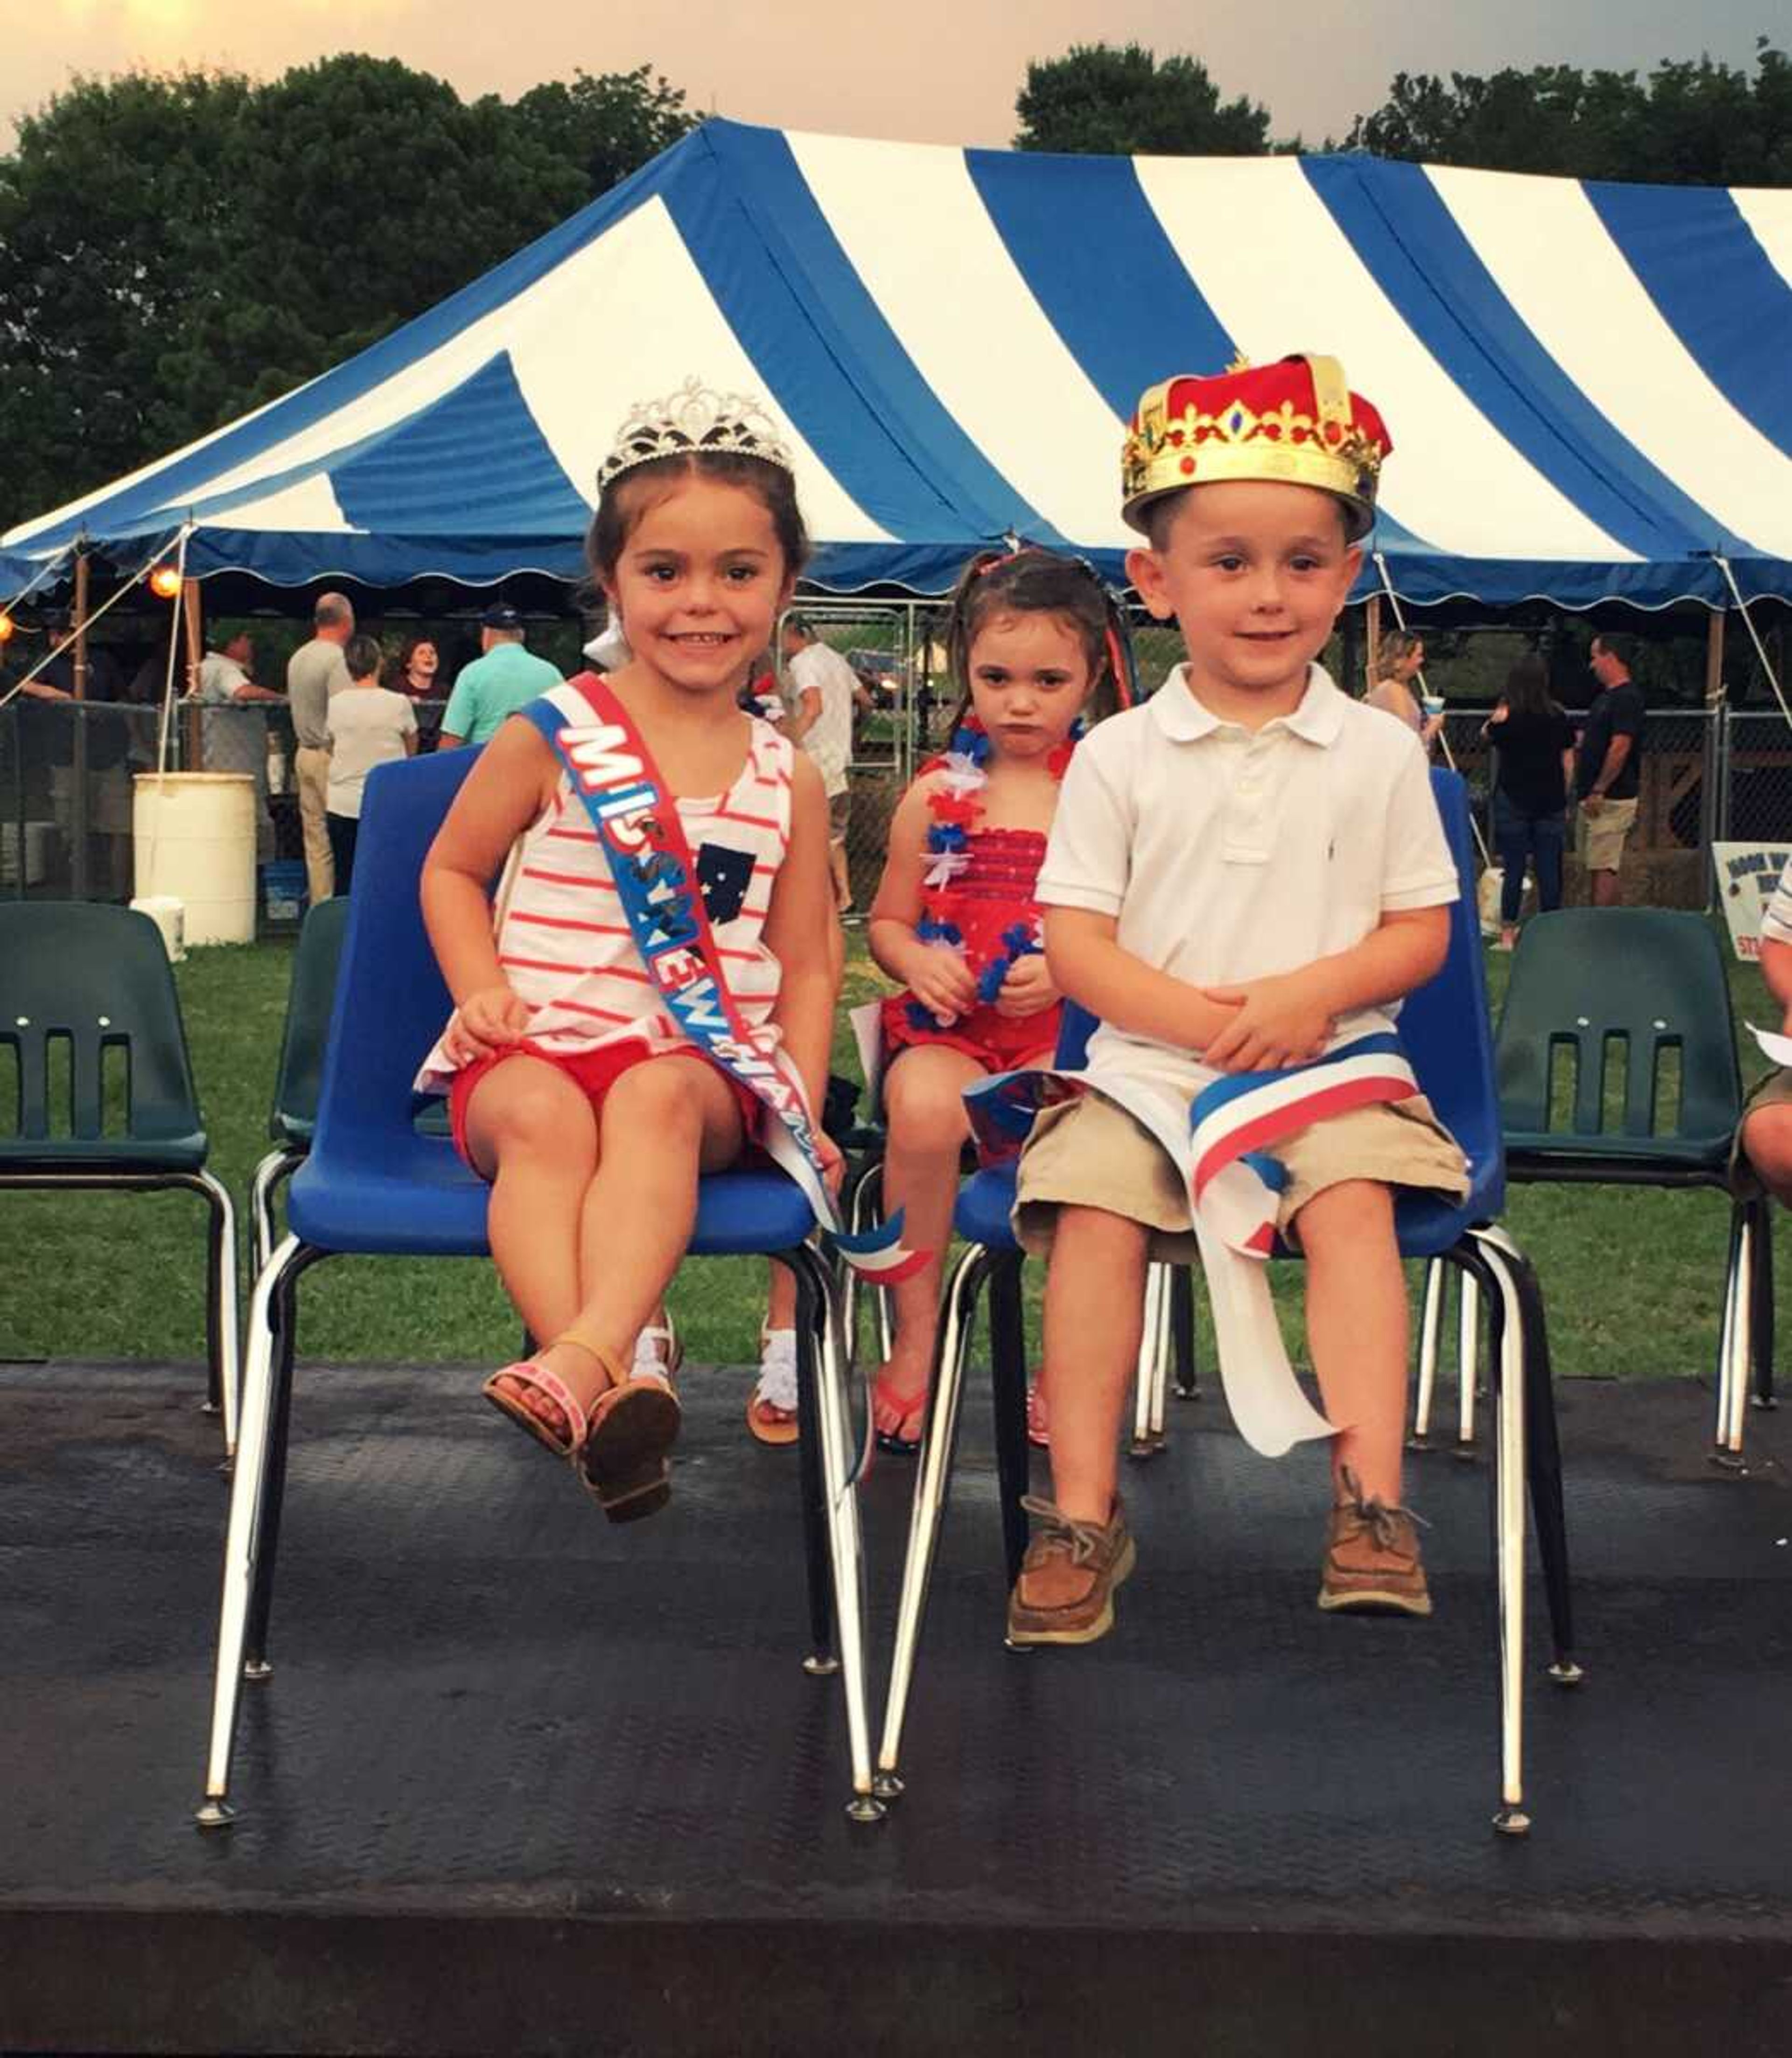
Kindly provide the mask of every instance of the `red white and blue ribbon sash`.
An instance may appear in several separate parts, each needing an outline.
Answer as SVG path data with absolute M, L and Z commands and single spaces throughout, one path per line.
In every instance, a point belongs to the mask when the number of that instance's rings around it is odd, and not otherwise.
M 1274 1144 L 1317 1122 L 1361 1106 L 1407 1099 L 1420 1090 L 1397 1036 L 1384 1031 L 1355 1037 L 1301 1067 L 1246 1074 L 1215 1074 L 1192 1098 L 1174 1093 L 1167 1083 L 1103 1071 L 1095 1075 L 1025 1071 L 998 1076 L 966 1091 L 965 1100 L 979 1146 L 993 1158 L 1018 1153 L 1040 1108 L 1093 1089 L 1126 1110 L 1160 1141 L 1183 1174 L 1210 1301 L 1222 1379 L 1232 1416 L 1244 1439 L 1265 1455 L 1281 1456 L 1296 1442 L 1336 1433 L 1303 1394 L 1287 1358 L 1262 1262 L 1275 1252 L 1280 1198 L 1287 1175 L 1269 1151 Z
M 623 703 L 602 678 L 586 673 L 571 681 L 595 717 L 590 724 L 575 723 L 549 696 L 531 703 L 525 712 L 554 751 L 594 829 L 609 865 L 633 942 L 668 1014 L 686 1037 L 772 1113 L 761 1140 L 769 1156 L 801 1187 L 827 1241 L 846 1262 L 885 1286 L 920 1270 L 931 1254 L 902 1246 L 900 1213 L 868 1234 L 846 1234 L 824 1179 L 813 1114 L 802 1080 L 773 1030 L 746 1022 L 729 987 L 677 809 Z

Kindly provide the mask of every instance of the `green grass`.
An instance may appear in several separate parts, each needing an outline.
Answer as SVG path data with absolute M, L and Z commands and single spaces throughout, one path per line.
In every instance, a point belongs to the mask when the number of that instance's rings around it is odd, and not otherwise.
M 1714 1357 L 1728 1210 L 1715 1193 L 1516 1186 L 1505 1219 L 1536 1265 L 1545 1291 L 1558 1372 L 1579 1377 L 1662 1376 L 1707 1370 Z M 203 1206 L 193 1196 L 9 1194 L 0 1195 L 0 1357 L 199 1359 L 204 1352 Z M 343 1259 L 314 1269 L 302 1288 L 304 1353 L 312 1361 L 483 1364 L 511 1354 L 518 1325 L 487 1262 Z M 194 951 L 177 973 L 217 1174 L 240 1198 L 266 1144 L 266 1120 L 292 950 L 288 941 Z M 673 1296 L 692 1356 L 700 1361 L 743 1363 L 754 1357 L 765 1267 L 742 1259 L 688 1266 Z M 1758 972 L 1737 964 L 1730 971 L 1737 1018 L 1772 1019 Z M 1293 1349 L 1299 1341 L 1297 1269 L 1276 1266 L 1276 1289 Z M 846 996 L 851 1004 L 883 987 L 855 940 Z M 844 1017 L 836 1043 L 836 1069 L 858 1072 Z M 1496 1007 L 1510 960 L 1491 954 L 1488 981 Z M 1748 1039 L 1742 1062 L 1746 1082 L 1766 1068 Z M 1782 1266 L 1792 1255 L 1784 1218 L 1775 1229 Z

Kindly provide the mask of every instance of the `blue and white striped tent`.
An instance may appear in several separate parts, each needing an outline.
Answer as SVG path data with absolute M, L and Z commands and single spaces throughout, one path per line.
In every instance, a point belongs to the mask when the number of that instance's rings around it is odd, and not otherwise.
M 1746 595 L 1792 591 L 1792 192 L 1643 188 L 1389 164 L 1355 157 L 1230 160 L 1056 157 L 804 135 L 712 121 L 604 198 L 379 345 L 184 451 L 10 534 L 6 547 L 36 556 L 84 536 L 121 555 L 191 520 L 193 570 L 245 570 L 277 585 L 340 575 L 383 586 L 434 573 L 478 584 L 526 569 L 576 576 L 595 467 L 629 407 L 699 373 L 709 385 L 765 395 L 793 444 L 822 586 L 944 588 L 968 551 L 1009 534 L 1072 545 L 1119 567 L 1118 459 L 1123 423 L 1139 391 L 1158 377 L 1305 348 L 1332 353 L 1384 409 L 1395 439 L 1378 539 L 1393 586 L 1415 602 L 1465 594 L 1500 606 L 1535 594 L 1574 607 L 1613 596 L 1654 608 L 1688 596 L 1724 605 L 1728 562 Z

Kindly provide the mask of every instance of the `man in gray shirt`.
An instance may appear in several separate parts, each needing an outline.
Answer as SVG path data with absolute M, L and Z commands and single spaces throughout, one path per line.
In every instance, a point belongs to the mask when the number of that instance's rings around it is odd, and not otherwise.
M 342 648 L 355 631 L 355 617 L 351 602 L 340 594 L 327 593 L 319 598 L 313 610 L 314 637 L 292 654 L 287 670 L 288 698 L 295 733 L 295 772 L 311 905 L 331 897 L 334 888 L 334 868 L 326 822 L 329 748 L 327 721 L 329 699 L 349 681 Z

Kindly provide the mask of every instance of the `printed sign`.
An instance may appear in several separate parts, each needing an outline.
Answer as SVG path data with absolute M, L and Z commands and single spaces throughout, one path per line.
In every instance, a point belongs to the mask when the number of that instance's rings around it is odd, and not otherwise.
M 1736 956 L 1751 962 L 1758 957 L 1762 918 L 1792 852 L 1792 845 L 1719 842 L 1711 846 L 1719 896 Z

